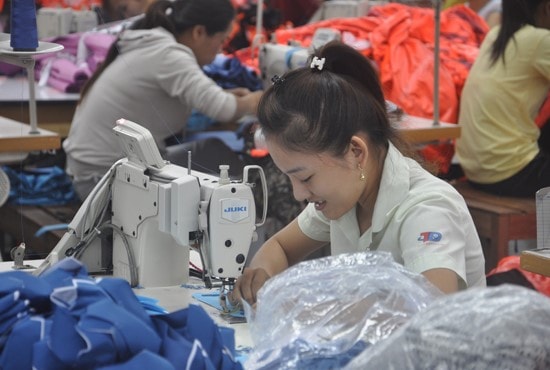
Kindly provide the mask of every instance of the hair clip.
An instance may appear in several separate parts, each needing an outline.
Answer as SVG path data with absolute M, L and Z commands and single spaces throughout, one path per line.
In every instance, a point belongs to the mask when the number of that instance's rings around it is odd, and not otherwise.
M 312 62 L 311 60 L 310 68 L 313 69 L 317 68 L 320 71 L 322 71 L 325 63 L 325 58 L 319 58 L 316 56 L 314 56 Z
M 272 81 L 274 85 L 279 85 L 283 83 L 284 82 L 284 78 L 279 77 L 281 76 L 275 75 L 271 78 L 271 82 Z

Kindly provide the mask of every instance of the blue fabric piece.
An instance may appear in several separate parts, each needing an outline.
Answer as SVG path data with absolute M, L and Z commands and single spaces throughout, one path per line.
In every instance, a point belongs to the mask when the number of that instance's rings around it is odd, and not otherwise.
M 78 358 L 80 349 L 85 348 L 86 344 L 84 340 L 79 334 L 76 329 L 78 322 L 78 317 L 71 315 L 70 311 L 60 309 L 56 309 L 51 317 L 52 323 L 48 343 L 52 354 L 64 364 L 70 366 L 74 366 Z
M 65 258 L 38 277 L 31 276 L 23 277 L 20 272 L 0 273 L 0 326 L 4 325 L 5 329 L 0 339 L 0 369 L 38 369 L 42 370 L 107 369 L 181 369 L 187 367 L 202 370 L 242 370 L 242 365 L 234 359 L 224 344 L 219 328 L 201 307 L 194 306 L 169 314 L 147 315 L 146 311 L 125 280 L 114 278 L 93 279 L 88 276 L 84 265 L 72 258 Z M 50 292 L 51 308 L 39 315 L 34 315 L 25 307 L 32 302 L 42 301 L 46 292 Z M 23 292 L 32 299 L 23 298 Z
M 211 78 L 220 86 L 225 89 L 240 87 L 248 88 L 251 91 L 261 90 L 263 87 L 261 80 L 253 70 L 243 65 L 238 58 L 232 57 L 222 54 L 218 54 L 215 58 L 213 62 L 203 67 L 205 74 Z
M 160 351 L 161 339 L 154 330 L 152 325 L 150 326 L 146 324 L 137 317 L 118 305 L 112 305 L 113 301 L 103 300 L 89 305 L 85 315 L 81 317 L 77 327 L 78 332 L 85 338 L 87 343 L 91 343 L 91 348 L 97 348 L 102 344 L 109 341 L 109 346 L 113 347 L 119 359 L 127 360 L 137 354 L 144 349 L 156 352 Z M 96 351 L 98 355 L 102 351 Z M 89 355 L 94 355 L 91 351 Z
M 6 173 L 10 182 L 10 190 L 8 198 L 8 202 L 12 204 L 29 205 L 61 205 L 75 202 L 77 198 L 71 181 L 64 170 L 56 166 L 24 170 L 15 170 L 8 166 L 1 167 Z
M 8 338 L 0 356 L 0 369 L 7 370 L 32 369 L 33 347 L 28 345 L 28 343 L 33 343 L 43 339 L 41 334 L 46 332 L 46 321 L 40 317 L 35 317 L 27 316 L 18 322 L 14 327 Z
M 203 131 L 218 123 L 219 122 L 207 116 L 196 110 L 193 110 L 191 115 L 188 119 L 186 124 L 186 128 L 188 133 L 199 132 Z
M 153 298 L 138 295 L 137 297 L 139 302 L 143 307 L 145 310 L 149 315 L 166 314 L 169 312 L 164 308 L 158 305 L 158 300 Z
M 37 230 L 35 234 L 35 237 L 39 237 L 48 232 L 53 231 L 61 230 L 65 230 L 68 228 L 68 224 L 64 223 L 60 224 L 53 224 L 44 226 Z
M 330 370 L 341 369 L 353 359 L 367 348 L 367 343 L 362 341 L 357 342 L 349 349 L 345 352 L 336 355 L 319 353 L 314 347 L 302 339 L 298 339 L 282 348 L 280 352 L 273 356 L 273 360 L 263 363 L 262 370 L 277 370 L 283 368 L 288 368 L 289 364 L 292 364 L 292 368 L 301 369 Z M 271 354 L 267 352 L 266 356 Z
M 177 369 L 181 368 L 182 364 L 190 364 L 190 368 L 195 369 L 215 369 L 210 363 L 209 364 L 201 353 L 200 342 L 190 342 L 173 328 L 165 321 L 155 319 L 163 316 L 159 316 L 152 317 L 157 331 L 163 339 L 162 347 L 159 353 Z
M 196 299 L 215 308 L 220 311 L 223 311 L 223 307 L 222 309 L 219 298 L 219 292 L 214 293 L 195 293 L 191 296 Z M 245 318 L 244 310 L 242 309 L 235 312 L 228 314 L 233 317 L 241 318 Z
M 64 364 L 51 350 L 46 340 L 41 340 L 33 344 L 33 369 L 48 370 L 75 370 L 71 366 Z M 51 319 L 46 322 L 51 325 Z M 51 330 L 47 330 L 48 335 Z M 26 369 L 21 367 L 20 369 Z
M 53 290 L 51 286 L 46 282 L 26 272 L 20 271 L 9 271 L 2 274 L 2 278 L 0 281 L 0 298 L 7 294 L 11 294 L 15 291 L 19 291 L 21 300 L 30 300 L 30 306 L 35 313 L 46 312 L 51 309 L 51 303 L 49 297 Z M 2 314 L 3 310 L 0 305 L 0 315 Z
M 236 369 L 235 365 L 236 363 L 231 354 L 234 350 L 228 348 L 222 337 L 221 332 L 210 316 L 199 306 L 192 304 L 187 309 L 178 311 L 167 315 L 152 317 L 156 322 L 163 321 L 169 324 L 170 327 L 175 329 L 178 333 L 191 342 L 197 340 L 202 344 L 202 348 L 209 354 L 209 358 L 215 369 L 224 369 L 222 370 Z M 220 347 L 226 350 L 220 352 Z
M 147 324 L 152 328 L 153 324 L 149 316 L 146 311 L 146 308 L 140 301 L 133 291 L 129 283 L 125 279 L 111 277 L 113 278 L 105 278 L 99 279 L 97 283 L 111 298 L 114 302 L 136 316 L 142 321 Z
M 70 311 L 72 316 L 80 316 L 85 313 L 88 307 L 89 306 L 97 301 L 106 299 L 111 300 L 108 294 L 93 281 L 86 279 L 78 279 L 74 278 L 71 286 L 67 286 L 55 288 L 50 296 L 52 302 L 56 304 L 58 308 Z
M 0 301 L 2 312 L 0 316 L 0 335 L 4 335 L 11 330 L 13 326 L 17 323 L 17 321 L 23 318 L 28 314 L 27 309 L 28 305 L 28 301 L 19 300 L 19 293 L 16 291 L 11 294 L 4 296 Z
M 146 350 L 144 350 L 134 357 L 125 363 L 96 368 L 96 370 L 142 370 L 146 369 L 163 370 L 175 370 L 180 369 L 175 367 L 168 361 L 159 355 Z
M 36 17 L 36 5 L 35 0 L 12 0 L 11 3 L 10 24 L 11 30 L 10 46 L 17 51 L 34 51 L 39 47 L 38 39 L 38 35 Z
M 71 285 L 74 278 L 93 280 L 88 275 L 86 267 L 80 262 L 74 258 L 70 258 L 65 258 L 55 264 L 43 272 L 40 277 L 53 288 L 67 286 Z
M 187 136 L 186 141 L 191 141 L 202 140 L 210 138 L 217 138 L 221 140 L 231 149 L 236 152 L 240 152 L 244 150 L 245 143 L 243 138 L 239 138 L 235 132 L 231 131 L 207 131 L 203 132 L 199 132 Z

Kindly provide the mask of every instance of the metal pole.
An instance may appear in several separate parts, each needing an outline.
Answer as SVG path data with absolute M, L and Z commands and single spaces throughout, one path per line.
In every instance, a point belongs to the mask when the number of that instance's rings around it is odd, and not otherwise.
M 30 129 L 29 134 L 38 134 L 40 133 L 37 127 L 37 112 L 35 92 L 35 83 L 34 72 L 35 60 L 32 58 L 26 58 L 24 62 L 25 62 L 26 66 L 27 76 L 29 87 L 29 109 Z
M 434 77 L 433 118 L 434 119 L 433 124 L 435 126 L 439 125 L 440 115 L 439 108 L 440 110 L 439 87 L 439 82 L 440 60 L 440 22 L 441 4 L 441 0 L 435 0 L 435 24 L 434 47 Z

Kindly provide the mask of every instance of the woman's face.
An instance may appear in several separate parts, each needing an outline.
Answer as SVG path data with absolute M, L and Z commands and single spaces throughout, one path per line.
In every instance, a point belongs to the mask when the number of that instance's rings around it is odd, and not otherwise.
M 192 48 L 195 55 L 197 59 L 198 63 L 201 67 L 205 65 L 210 64 L 215 58 L 217 54 L 221 52 L 223 44 L 229 36 L 231 28 L 231 25 L 227 30 L 216 33 L 212 35 L 208 35 L 203 26 L 203 32 L 200 33 L 198 41 Z
M 333 220 L 338 219 L 350 210 L 358 201 L 364 190 L 365 182 L 360 180 L 360 171 L 357 166 L 357 162 L 350 150 L 341 158 L 326 153 L 316 154 L 309 154 L 293 151 L 289 151 L 282 147 L 275 141 L 267 140 L 266 144 L 273 161 L 280 170 L 288 176 L 292 184 L 294 196 L 298 201 L 307 201 L 315 204 L 315 208 L 323 213 L 326 218 Z

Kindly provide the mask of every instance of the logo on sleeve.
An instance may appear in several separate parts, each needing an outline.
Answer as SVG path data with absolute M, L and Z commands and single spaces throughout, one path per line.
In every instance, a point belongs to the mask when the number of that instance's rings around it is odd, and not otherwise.
M 417 240 L 425 243 L 428 242 L 436 242 L 441 241 L 442 237 L 442 234 L 438 232 L 421 232 Z

